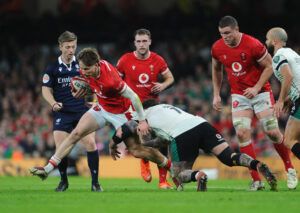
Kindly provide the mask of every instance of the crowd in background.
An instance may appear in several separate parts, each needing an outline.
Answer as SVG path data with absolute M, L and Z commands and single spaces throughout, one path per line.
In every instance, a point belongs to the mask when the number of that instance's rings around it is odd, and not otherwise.
M 41 75 L 47 64 L 55 60 L 59 53 L 56 41 L 57 36 L 65 30 L 74 31 L 79 37 L 79 48 L 92 45 L 98 49 L 101 56 L 115 65 L 119 57 L 125 52 L 131 49 L 133 40 L 132 35 L 135 29 L 142 27 L 150 29 L 153 35 L 153 44 L 150 48 L 165 58 L 175 78 L 175 85 L 161 94 L 161 102 L 174 105 L 193 114 L 202 116 L 214 125 L 224 136 L 234 149 L 238 149 L 237 139 L 231 122 L 230 91 L 225 79 L 221 92 L 224 107 L 221 113 L 215 111 L 212 107 L 212 91 L 210 46 L 219 37 L 217 29 L 218 18 L 225 14 L 235 15 L 239 22 L 241 31 L 254 35 L 264 42 L 264 36 L 269 26 L 276 26 L 285 22 L 289 23 L 293 17 L 286 16 L 282 19 L 274 15 L 264 14 L 259 10 L 259 5 L 252 4 L 253 11 L 257 11 L 265 21 L 258 21 L 258 16 L 251 16 L 243 11 L 237 10 L 234 4 L 220 5 L 216 11 L 204 6 L 198 1 L 193 1 L 199 3 L 194 5 L 192 10 L 185 10 L 177 4 L 160 17 L 142 16 L 135 11 L 126 13 L 125 16 L 115 16 L 103 7 L 98 6 L 87 14 L 74 14 L 74 11 L 68 12 L 62 11 L 60 15 L 55 17 L 47 13 L 37 19 L 30 19 L 23 14 L 8 15 L 2 16 L 1 26 L 6 28 L 5 33 L 1 33 L 0 40 L 2 44 L 0 48 L 0 159 L 21 159 L 34 156 L 50 157 L 55 150 L 51 126 L 51 108 L 41 97 Z M 254 120 L 252 135 L 258 156 L 271 156 L 276 154 L 270 141 L 264 135 L 259 123 Z M 108 143 L 113 133 L 112 127 L 108 127 L 97 132 L 96 139 L 100 154 L 108 154 Z M 288 25 L 287 30 L 290 36 L 291 44 L 295 50 L 299 50 L 299 33 L 295 27 Z M 280 87 L 278 82 L 272 77 L 271 84 L 275 97 L 277 97 Z M 287 118 L 284 114 L 279 120 L 280 126 L 283 130 Z M 80 147 L 74 151 L 80 154 L 84 154 L 84 150 Z M 50 26 L 57 26 L 53 31 Z M 13 27 L 18 25 L 21 29 Z M 287 5 L 291 10 L 292 5 Z

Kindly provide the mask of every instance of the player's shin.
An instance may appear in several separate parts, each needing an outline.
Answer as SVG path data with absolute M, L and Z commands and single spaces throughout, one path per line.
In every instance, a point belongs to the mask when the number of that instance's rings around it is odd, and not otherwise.
M 44 168 L 44 170 L 47 172 L 45 173 L 50 173 L 53 169 L 54 171 L 54 168 L 58 166 L 61 161 L 61 159 L 57 157 L 55 156 L 56 155 L 52 156 L 48 162 L 48 163 Z
M 299 159 L 300 159 L 300 143 L 295 143 L 291 148 L 291 150 L 295 156 Z

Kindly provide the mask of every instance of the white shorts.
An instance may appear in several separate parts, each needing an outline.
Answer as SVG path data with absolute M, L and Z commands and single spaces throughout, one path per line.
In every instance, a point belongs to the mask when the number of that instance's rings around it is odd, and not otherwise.
M 254 98 L 250 99 L 242 95 L 237 94 L 233 94 L 231 95 L 232 99 L 232 112 L 235 112 L 243 110 L 250 109 L 256 113 L 257 113 L 270 109 L 272 109 L 274 104 L 274 100 L 272 92 L 264 92 L 256 95 Z
M 116 114 L 105 111 L 99 104 L 95 107 L 93 107 L 88 110 L 88 111 L 96 120 L 99 126 L 99 128 L 101 128 L 105 126 L 107 122 L 113 125 L 115 129 L 117 129 L 125 123 L 132 118 L 132 111 L 133 111 L 131 107 L 125 112 L 121 114 Z

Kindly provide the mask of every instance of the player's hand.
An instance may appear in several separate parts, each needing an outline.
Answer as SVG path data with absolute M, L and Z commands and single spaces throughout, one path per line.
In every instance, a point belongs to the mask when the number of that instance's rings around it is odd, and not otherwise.
M 250 87 L 246 89 L 245 88 L 243 95 L 248 98 L 251 99 L 253 98 L 258 94 L 259 90 L 255 87 Z
M 71 90 L 72 94 L 75 98 L 82 98 L 87 94 L 87 90 L 83 88 L 82 88 L 78 90 Z
M 156 82 L 152 84 L 155 85 L 151 88 L 151 92 L 154 94 L 157 94 L 164 90 L 164 85 L 161 83 Z
M 293 101 L 292 103 L 291 99 L 288 98 L 288 99 L 284 101 L 283 109 L 282 109 L 284 113 L 289 113 L 293 105 Z
M 221 97 L 219 96 L 214 96 L 213 101 L 213 108 L 218 111 L 221 111 L 222 110 Z
M 117 158 L 120 158 L 121 154 L 118 150 L 118 148 L 116 144 L 112 141 L 110 141 L 109 146 L 109 148 L 110 154 L 113 159 L 113 160 L 117 160 Z
M 63 108 L 63 104 L 60 102 L 55 102 L 52 106 L 52 110 L 55 112 L 59 111 Z
M 274 106 L 274 115 L 278 118 L 283 111 L 284 102 L 280 101 L 277 101 Z
M 146 120 L 141 120 L 143 121 L 139 121 L 137 129 L 138 133 L 142 134 L 140 135 L 145 135 L 149 134 L 149 130 L 150 128 Z

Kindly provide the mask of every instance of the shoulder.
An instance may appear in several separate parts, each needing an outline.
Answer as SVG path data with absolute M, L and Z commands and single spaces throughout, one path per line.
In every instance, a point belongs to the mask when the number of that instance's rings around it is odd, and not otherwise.
M 152 60 L 155 60 L 164 62 L 166 60 L 164 58 L 155 52 L 152 52 L 151 50 L 151 56 Z
M 43 72 L 44 74 L 48 74 L 49 76 L 56 75 L 56 74 L 59 70 L 59 65 L 58 61 L 51 63 L 47 65 Z
M 289 54 L 289 50 L 286 48 L 282 48 L 278 50 L 274 56 L 273 55 L 272 61 L 274 65 L 278 64 L 285 60 L 286 60 L 286 55 Z
M 263 47 L 263 44 L 256 38 L 250 35 L 246 34 L 243 33 L 243 38 L 242 38 L 244 42 L 244 43 L 248 44 L 252 46 L 262 45 Z
M 212 48 L 213 49 L 223 47 L 224 45 L 223 39 L 221 39 L 223 38 L 219 39 L 213 43 Z

